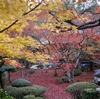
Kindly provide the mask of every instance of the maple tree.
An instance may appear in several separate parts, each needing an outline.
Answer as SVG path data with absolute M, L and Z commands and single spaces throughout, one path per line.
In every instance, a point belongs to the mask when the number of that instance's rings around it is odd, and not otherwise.
M 32 19 L 34 21 L 38 21 L 38 18 L 34 15 L 39 13 L 43 11 L 44 11 L 54 16 L 52 17 L 53 16 L 49 16 L 48 20 L 49 21 L 45 20 L 46 22 L 44 23 L 50 23 L 46 26 L 50 25 L 49 26 L 48 28 L 52 27 L 57 25 L 68 30 L 70 27 L 65 24 L 67 23 L 73 25 L 72 28 L 73 29 L 80 29 L 78 30 L 89 28 L 95 27 L 100 25 L 99 19 L 96 20 L 92 22 L 85 23 L 80 25 L 79 23 L 79 25 L 72 21 L 74 19 L 78 18 L 84 21 L 86 21 L 86 19 L 81 17 L 79 13 L 75 11 L 77 8 L 80 7 L 80 9 L 86 9 L 82 12 L 85 12 L 93 6 L 96 6 L 93 8 L 97 8 L 97 5 L 95 4 L 92 5 L 91 4 L 91 2 L 89 3 L 88 2 L 87 0 L 78 0 L 78 2 L 79 4 L 84 3 L 84 7 L 85 6 L 85 2 L 89 4 L 88 5 L 90 4 L 92 6 L 90 6 L 87 8 L 81 8 L 83 6 L 78 6 L 75 10 L 74 10 L 73 6 L 76 5 L 75 0 L 72 2 L 68 0 L 64 1 L 66 0 L 59 1 L 61 0 L 37 0 L 39 1 L 35 0 L 34 1 L 32 0 L 21 0 L 23 1 L 18 0 L 16 1 L 11 0 L 7 1 L 4 1 L 6 2 L 0 1 L 2 2 L 0 6 L 1 6 L 2 9 L 1 10 L 2 14 L 0 24 L 1 22 L 1 28 L 0 32 L 2 32 L 8 29 L 12 30 L 16 30 L 15 29 L 17 30 L 15 31 L 22 32 L 22 28 L 26 26 L 24 25 L 27 25 L 27 23 L 24 17 L 25 16 L 30 13 L 32 13 L 34 14 Z M 44 27 L 47 25 L 42 24 L 43 28 Z M 10 17 L 9 18 L 5 16 L 6 14 Z M 55 17 L 56 21 L 54 21 L 53 17 Z M 52 25 L 52 21 L 49 20 L 53 20 L 53 26 Z M 95 2 L 92 1 L 94 4 L 96 1 Z M 21 23 L 25 22 L 24 23 L 24 24 Z M 17 11 L 17 15 L 16 13 Z M 62 23 L 62 27 L 61 25 Z M 17 27 L 18 29 L 16 29 Z M 70 2 L 72 3 L 69 3 Z M 57 22 L 59 23 L 56 23 Z
M 0 43 L 1 41 L 0 46 L 1 50 L 0 48 L 0 54 L 1 58 L 0 61 L 1 59 L 0 69 L 5 68 L 3 60 L 4 61 L 5 61 L 4 59 L 6 57 L 10 58 L 15 59 L 26 59 L 28 61 L 33 62 L 37 62 L 37 60 L 41 62 L 45 62 L 43 63 L 47 62 L 45 61 L 46 59 L 43 53 L 42 55 L 41 52 L 32 52 L 32 51 L 28 49 L 28 47 L 37 48 L 41 47 L 40 46 L 40 44 L 35 40 L 28 36 L 23 36 L 23 37 L 21 36 L 11 37 L 7 34 L 2 33 L 1 35 L 0 33 Z M 8 65 L 20 67 L 18 62 L 16 65 L 15 63 L 17 62 L 15 61 L 11 62 L 9 61 L 8 63 L 6 60 L 6 64 L 5 65 L 9 64 Z M 2 80 L 2 76 L 1 76 L 3 72 L 0 72 L 0 79 L 1 87 L 3 87 Z M 4 58 L 3 57 L 4 56 L 5 56 Z M 10 62 L 10 65 L 9 63 Z
M 81 14 L 75 10 L 77 9 L 68 3 L 70 2 L 64 0 L 64 1 L 61 2 L 61 0 L 18 0 L 16 1 L 12 0 L 8 0 L 6 1 L 2 0 L 0 6 L 1 7 L 0 11 L 2 14 L 1 13 L 0 24 L 1 29 L 0 32 L 2 37 L 1 41 L 3 41 L 4 42 L 0 44 L 1 49 L 0 51 L 1 55 L 7 55 L 8 57 L 15 58 L 25 58 L 29 61 L 34 62 L 38 59 L 43 62 L 44 62 L 44 54 L 42 54 L 39 52 L 34 53 L 27 49 L 30 47 L 37 47 L 39 44 L 28 36 L 27 37 L 20 33 L 22 33 L 23 32 L 23 28 L 27 25 L 28 25 L 27 20 L 30 20 L 36 24 L 34 27 L 34 28 L 39 29 L 46 29 L 56 33 L 57 34 L 53 34 L 53 36 L 47 37 L 45 38 L 49 38 L 49 42 L 51 41 L 50 38 L 58 37 L 57 35 L 62 32 L 71 31 L 73 30 L 77 32 L 79 30 L 81 30 L 89 28 L 96 27 L 100 25 L 100 19 L 98 18 L 89 20 L 89 18 L 84 16 L 86 15 L 84 14 Z M 85 39 L 86 41 L 86 37 L 84 37 L 81 41 L 79 37 L 79 42 L 75 45 L 71 40 L 72 43 L 68 43 L 68 46 L 64 47 L 66 45 L 62 43 L 59 44 L 55 42 L 56 46 L 53 43 L 53 47 L 56 51 L 61 53 L 61 48 L 63 53 L 64 50 L 64 53 L 62 54 L 68 58 L 70 52 L 70 59 L 75 56 L 79 55 L 80 51 L 81 50 L 74 49 L 76 45 L 78 45 L 78 48 L 79 49 L 81 49 L 80 44 L 79 45 L 78 44 L 79 43 Z M 8 36 L 13 32 L 17 31 L 15 32 L 18 32 L 14 34 L 15 36 L 11 38 L 11 37 Z M 86 0 L 78 0 L 78 3 L 87 2 Z M 74 4 L 72 5 L 76 5 L 76 0 L 72 0 L 74 1 L 70 3 Z M 73 50 L 76 53 L 72 54 Z M 84 13 L 87 12 L 85 8 L 85 10 Z M 16 53 L 14 54 L 12 53 L 16 51 Z M 27 15 L 30 13 L 31 13 L 29 16 Z M 54 41 L 52 38 L 52 42 L 54 42 Z M 95 3 L 96 7 L 98 6 Z M 65 41 L 69 41 L 68 39 Z M 64 39 L 63 37 L 61 40 Z M 87 22 L 87 23 L 85 22 L 86 20 Z M 78 23 L 80 24 L 75 24 Z M 76 38 L 75 41 L 76 43 Z M 72 45 L 74 46 L 69 46 Z M 41 14 L 41 18 L 40 16 Z M 60 52 L 59 50 L 60 48 Z
M 0 35 L 0 49 L 1 47 L 0 51 L 1 61 L 0 68 L 4 68 L 3 63 L 4 65 L 3 56 L 9 57 L 7 58 L 18 59 L 26 59 L 28 61 L 33 62 L 37 62 L 37 60 L 40 62 L 45 62 L 43 63 L 47 62 L 44 60 L 46 60 L 46 56 L 40 52 L 35 51 L 35 52 L 32 51 L 28 48 L 34 48 L 32 49 L 36 48 L 38 49 L 40 48 L 40 44 L 35 40 L 29 36 L 25 36 L 24 34 L 24 36 L 20 34 L 16 34 L 16 33 L 13 35 L 11 34 L 13 31 L 19 33 L 21 33 L 26 24 L 27 24 L 26 21 L 23 16 L 27 14 L 41 4 L 42 3 L 37 4 L 36 2 L 36 6 L 32 9 L 30 11 L 27 9 L 30 9 L 28 1 L 23 1 L 25 0 L 20 1 L 20 0 L 15 1 L 11 0 L 6 1 L 2 0 L 0 4 L 0 9 L 1 7 L 0 12 L 3 14 L 0 14 L 1 18 L 0 16 L 0 30 L 1 28 L 0 32 L 3 32 Z M 2 89 L 4 86 L 3 87 L 2 77 L 2 73 L 4 72 L 0 72 L 0 82 Z M 23 25 L 22 23 L 23 20 Z M 7 13 L 7 17 L 6 15 Z

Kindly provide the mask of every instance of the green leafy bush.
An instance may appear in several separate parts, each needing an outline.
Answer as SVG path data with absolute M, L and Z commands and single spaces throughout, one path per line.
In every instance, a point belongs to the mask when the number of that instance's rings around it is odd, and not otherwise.
M 7 86 L 6 88 L 5 86 L 5 90 L 13 97 L 20 97 L 20 89 L 16 88 L 18 87 Z
M 34 99 L 35 96 L 33 95 L 26 95 L 26 97 L 25 95 L 23 99 Z
M 44 92 L 48 91 L 47 90 L 45 87 L 37 85 L 34 85 L 32 86 L 34 90 L 34 92 L 33 92 L 35 96 L 43 96 Z
M 30 86 L 31 84 L 28 80 L 22 79 L 17 79 L 10 84 L 14 87 L 21 87 L 26 86 Z
M 3 65 L 0 69 L 0 73 L 3 73 L 7 71 L 12 72 L 16 72 L 17 70 L 17 68 L 13 66 L 7 66 Z
M 88 89 L 84 89 L 82 95 L 82 99 L 99 99 L 99 93 L 96 89 L 90 88 L 86 88 Z
M 66 88 L 66 91 L 70 93 L 72 96 L 73 97 L 76 99 L 79 98 L 77 99 L 82 99 L 82 93 L 84 89 L 88 88 L 92 88 L 96 89 L 97 85 L 93 83 L 85 82 L 78 82 L 74 83 L 70 85 Z
M 12 72 L 16 72 L 17 70 L 17 68 L 13 66 L 5 66 L 6 68 L 5 67 L 6 71 Z
M 33 86 L 19 87 L 15 87 L 9 86 L 5 87 L 5 91 L 6 89 L 8 93 L 12 96 L 18 99 L 23 99 L 24 96 L 29 95 L 39 96 L 43 96 L 44 92 L 48 91 L 47 90 L 46 88 L 42 86 L 35 85 Z
M 67 76 L 63 76 L 62 79 L 63 82 L 68 82 L 69 81 Z
M 81 69 L 77 68 L 76 68 L 74 72 L 74 76 L 77 76 L 81 74 L 82 73 Z
M 0 99 L 12 99 L 14 98 L 9 95 L 8 95 L 7 91 L 6 93 L 3 89 L 0 89 Z
M 56 78 L 56 81 L 60 84 L 64 83 L 62 82 L 64 81 L 60 78 Z
M 31 69 L 27 72 L 30 74 L 33 74 L 37 71 L 35 69 Z

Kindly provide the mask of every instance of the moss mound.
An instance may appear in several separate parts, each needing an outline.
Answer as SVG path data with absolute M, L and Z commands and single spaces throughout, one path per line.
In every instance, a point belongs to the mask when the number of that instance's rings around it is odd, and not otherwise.
M 31 84 L 28 80 L 22 79 L 17 79 L 10 84 L 14 87 L 19 87 L 30 86 Z

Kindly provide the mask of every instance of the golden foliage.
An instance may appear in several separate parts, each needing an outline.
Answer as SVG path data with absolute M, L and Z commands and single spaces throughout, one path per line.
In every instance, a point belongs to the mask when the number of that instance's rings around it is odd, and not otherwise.
M 4 56 L 5 54 L 7 57 L 14 58 L 24 58 L 29 61 L 34 62 L 36 62 L 38 58 L 40 61 L 45 61 L 45 58 L 43 54 L 39 53 L 34 53 L 29 50 L 27 50 L 27 46 L 28 48 L 29 46 L 33 48 L 39 48 L 40 46 L 40 44 L 35 40 L 28 36 L 27 37 L 25 36 L 22 37 L 18 36 L 14 38 L 12 38 L 7 34 L 4 33 L 0 34 L 0 55 Z

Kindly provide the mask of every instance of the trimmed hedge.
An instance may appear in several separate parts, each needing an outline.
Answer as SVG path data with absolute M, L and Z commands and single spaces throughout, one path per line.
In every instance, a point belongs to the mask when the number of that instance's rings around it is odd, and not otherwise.
M 34 99 L 35 96 L 33 95 L 26 95 L 26 97 L 25 95 L 23 99 Z
M 98 87 L 96 84 L 88 82 L 77 82 L 75 83 L 74 83 L 70 85 L 66 88 L 66 91 L 70 93 L 72 96 L 73 97 L 77 99 L 78 97 L 78 99 L 82 99 L 82 94 L 83 90 L 87 88 L 91 88 L 96 89 L 96 87 Z
M 84 89 L 82 95 L 82 99 L 99 99 L 99 93 L 96 89 L 90 88 L 86 88 L 88 89 Z
M 33 86 L 19 87 L 15 87 L 9 86 L 5 87 L 5 89 L 9 94 L 17 99 L 23 99 L 24 96 L 29 95 L 39 96 L 43 96 L 43 94 L 48 90 L 46 88 L 42 86 L 35 85 Z
M 7 66 L 3 65 L 0 69 L 0 73 L 3 73 L 7 71 L 10 72 L 16 72 L 17 70 L 17 68 L 13 66 Z
M 36 97 L 33 95 L 26 95 L 26 97 L 25 95 L 23 99 L 45 99 L 41 97 Z
M 22 79 L 18 79 L 14 80 L 11 84 L 13 87 L 19 87 L 30 86 L 31 84 L 28 80 Z

